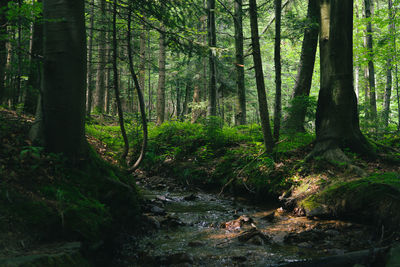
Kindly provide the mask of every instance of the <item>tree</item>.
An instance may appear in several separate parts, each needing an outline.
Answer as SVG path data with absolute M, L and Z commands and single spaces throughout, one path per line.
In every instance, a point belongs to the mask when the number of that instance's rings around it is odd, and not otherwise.
M 161 28 L 159 40 L 159 77 L 158 79 L 157 98 L 156 108 L 157 112 L 157 125 L 161 125 L 164 122 L 165 118 L 165 75 L 166 53 L 166 47 L 165 32 L 164 34 L 165 29 L 163 25 Z
M 106 29 L 107 31 L 106 22 L 106 0 L 100 0 L 100 10 L 101 16 L 100 27 L 101 27 L 99 35 L 99 43 L 98 47 L 99 51 L 99 62 L 97 72 L 94 107 L 95 110 L 102 113 L 105 109 L 105 104 L 106 82 L 105 78 L 106 74 L 106 56 L 107 52 L 106 45 Z
M 282 85 L 281 72 L 282 67 L 281 66 L 281 22 L 282 0 L 275 0 L 275 46 L 274 50 L 275 72 L 275 81 L 276 91 L 275 95 L 274 118 L 274 123 L 273 136 L 275 141 L 279 141 L 279 137 L 282 113 L 281 100 L 282 96 L 282 92 L 281 85 Z
M 389 22 L 388 29 L 390 37 L 389 46 L 389 52 L 387 58 L 387 67 L 386 74 L 387 72 L 386 78 L 387 76 L 385 91 L 384 95 L 383 114 L 383 125 L 386 129 L 388 126 L 390 111 L 390 106 L 393 81 L 392 72 L 393 57 L 394 47 L 393 49 L 395 38 L 394 23 L 394 19 L 393 4 L 392 0 L 388 0 L 388 10 Z
M 374 63 L 373 58 L 374 60 L 373 43 L 373 32 L 371 18 L 372 20 L 373 6 L 374 1 L 370 0 L 364 0 L 365 8 L 365 17 L 367 20 L 366 41 L 366 45 L 368 56 L 368 67 L 366 70 L 366 77 L 368 80 L 369 97 L 370 113 L 369 111 L 371 121 L 376 127 L 377 114 L 376 99 L 375 70 Z
M 94 14 L 95 1 L 93 0 L 92 0 L 90 4 L 91 5 L 90 12 L 90 23 L 88 47 L 88 56 L 87 77 L 87 91 L 86 96 L 87 94 L 86 109 L 86 115 L 89 116 L 91 112 L 93 99 L 93 84 L 92 86 L 93 80 L 93 65 L 92 61 L 93 57 L 93 45 L 94 34 L 93 32 L 95 12 Z
M 43 12 L 45 21 L 44 28 L 44 52 L 43 75 L 43 116 L 44 144 L 47 151 L 55 153 L 63 153 L 71 159 L 79 160 L 82 155 L 87 151 L 85 135 L 85 102 L 86 80 L 86 40 L 84 10 L 84 0 L 78 0 L 72 1 L 68 0 L 43 0 Z
M 31 31 L 30 50 L 30 59 L 29 74 L 25 96 L 24 103 L 24 113 L 35 114 L 39 94 L 41 85 L 41 80 L 42 64 L 41 59 L 43 52 L 43 26 L 42 21 L 38 18 L 34 18 L 34 19 Z M 37 2 L 41 4 L 42 0 L 39 0 Z
M 7 63 L 7 56 L 6 39 L 7 27 L 6 10 L 8 3 L 8 1 L 1 1 L 0 4 L 0 103 L 2 103 L 2 98 L 4 97 L 5 89 L 5 67 Z
M 243 9 L 242 11 L 243 1 L 241 0 L 234 0 L 234 16 L 235 36 L 235 40 L 236 62 L 235 61 L 236 73 L 237 100 L 235 120 L 236 125 L 242 125 L 246 124 L 246 94 L 245 87 L 244 66 L 244 62 L 243 39 L 244 41 L 243 32 L 243 23 L 242 19 Z
M 249 7 L 251 30 L 252 47 L 253 53 L 253 58 L 256 80 L 257 88 L 258 100 L 262 130 L 265 147 L 267 152 L 272 152 L 274 145 L 272 137 L 269 119 L 269 114 L 267 101 L 265 87 L 263 72 L 259 39 L 258 29 L 257 12 L 257 5 L 256 0 L 249 0 Z
M 288 114 L 284 121 L 284 129 L 288 132 L 305 132 L 304 125 L 307 109 L 307 103 L 306 99 L 310 93 L 311 87 L 318 41 L 318 35 L 319 31 L 318 22 L 318 0 L 308 0 L 308 7 L 307 16 L 308 24 L 304 31 L 304 36 L 302 44 L 301 55 L 292 98 Z
M 372 148 L 366 139 L 362 134 L 359 127 L 359 120 L 357 108 L 357 101 L 353 86 L 353 41 L 352 36 L 353 14 L 353 1 L 343 0 L 320 0 L 319 6 L 320 12 L 320 43 L 321 86 L 319 94 L 316 117 L 316 140 L 314 148 L 309 157 L 317 156 L 321 156 L 327 160 L 335 162 L 339 161 L 348 162 L 348 159 L 341 149 L 348 148 L 355 152 L 368 155 L 373 155 Z
M 209 92 L 208 116 L 217 116 L 217 96 L 216 63 L 216 36 L 215 13 L 215 0 L 207 0 L 207 8 L 208 16 L 207 25 L 209 53 L 209 83 L 208 94 Z

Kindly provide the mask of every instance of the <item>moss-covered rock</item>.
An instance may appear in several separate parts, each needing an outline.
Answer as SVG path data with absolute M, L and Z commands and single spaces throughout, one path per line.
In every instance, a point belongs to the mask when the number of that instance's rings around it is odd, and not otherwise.
M 310 196 L 300 202 L 300 206 L 305 210 L 307 215 L 325 215 L 345 217 L 361 220 L 379 225 L 384 225 L 386 230 L 397 230 L 400 223 L 400 215 L 398 212 L 400 209 L 400 175 L 397 173 L 384 173 L 346 182 L 342 182 L 334 183 L 315 195 Z

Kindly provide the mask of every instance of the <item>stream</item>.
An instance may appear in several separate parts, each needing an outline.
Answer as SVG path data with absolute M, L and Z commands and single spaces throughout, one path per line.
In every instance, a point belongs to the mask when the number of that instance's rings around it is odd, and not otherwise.
M 276 206 L 257 206 L 241 203 L 235 204 L 231 198 L 218 197 L 214 194 L 197 191 L 190 191 L 175 184 L 173 179 L 157 177 L 153 177 L 139 180 L 138 184 L 142 191 L 142 195 L 148 200 L 144 208 L 147 224 L 152 225 L 154 231 L 140 240 L 133 249 L 128 243 L 125 247 L 123 266 L 279 266 L 299 261 L 334 255 L 342 255 L 348 252 L 361 250 L 377 246 L 375 239 L 376 234 L 368 226 L 337 220 L 322 220 L 315 218 L 297 217 Z M 130 249 L 136 251 L 128 257 Z

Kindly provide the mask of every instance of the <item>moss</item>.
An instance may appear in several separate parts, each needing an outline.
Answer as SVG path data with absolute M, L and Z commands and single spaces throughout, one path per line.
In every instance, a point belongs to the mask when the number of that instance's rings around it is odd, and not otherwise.
M 360 220 L 364 219 L 368 219 L 371 223 L 384 224 L 387 229 L 392 229 L 398 226 L 400 222 L 400 217 L 397 212 L 400 207 L 400 176 L 398 173 L 383 173 L 381 174 L 375 174 L 368 177 L 346 182 L 339 182 L 332 184 L 316 195 L 312 195 L 300 202 L 300 206 L 307 210 L 311 210 L 316 208 L 321 205 L 328 205 L 333 215 L 349 217 Z

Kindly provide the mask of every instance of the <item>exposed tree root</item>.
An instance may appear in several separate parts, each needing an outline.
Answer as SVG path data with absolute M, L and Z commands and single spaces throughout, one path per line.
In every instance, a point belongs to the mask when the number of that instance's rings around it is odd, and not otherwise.
M 331 140 L 327 140 L 326 142 L 321 142 L 317 143 L 312 152 L 306 157 L 306 161 L 309 161 L 316 158 L 316 157 L 320 157 L 321 159 L 326 161 L 333 165 L 338 167 L 345 168 L 349 171 L 359 176 L 366 176 L 367 172 L 359 167 L 353 164 L 352 162 L 340 148 Z

